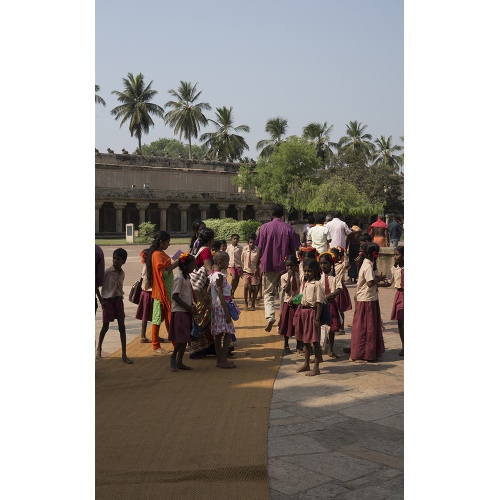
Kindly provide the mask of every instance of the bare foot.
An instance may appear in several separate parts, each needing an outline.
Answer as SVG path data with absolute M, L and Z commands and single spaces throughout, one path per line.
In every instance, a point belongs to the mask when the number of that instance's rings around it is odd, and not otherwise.
M 250 311 L 255 311 L 256 309 L 255 305 L 254 307 L 253 305 L 250 309 Z
M 134 361 L 130 359 L 125 355 L 123 355 L 122 358 L 123 361 L 128 364 L 133 364 L 134 362 Z
M 302 367 L 297 370 L 297 374 L 298 373 L 306 371 L 310 371 L 310 367 L 308 363 L 304 363 L 304 365 L 302 365 Z
M 272 327 L 274 323 L 274 321 L 269 321 L 268 324 L 265 329 L 266 332 L 270 332 L 272 329 Z
M 190 367 L 182 363 L 177 363 L 177 368 L 180 370 L 192 370 L 192 367 Z
M 339 357 L 339 355 L 335 354 L 337 353 L 331 352 L 331 354 L 329 354 L 330 357 L 334 359 L 338 359 Z
M 321 374 L 319 368 L 315 367 L 313 367 L 312 371 L 310 371 L 304 375 L 309 376 L 313 376 Z
M 158 348 L 153 350 L 153 353 L 159 355 L 166 355 L 167 353 L 167 351 L 160 347 Z
M 219 368 L 228 369 L 236 368 L 236 366 L 234 363 L 226 361 L 227 362 L 222 362 L 217 364 L 218 369 Z
M 364 360 L 354 360 L 351 358 L 349 358 L 350 363 L 351 362 L 358 363 L 368 363 L 368 361 Z

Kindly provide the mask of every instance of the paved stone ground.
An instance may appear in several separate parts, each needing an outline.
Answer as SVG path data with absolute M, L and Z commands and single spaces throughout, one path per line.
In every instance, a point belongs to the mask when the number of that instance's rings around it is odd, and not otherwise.
M 380 289 L 379 294 L 383 321 L 385 326 L 384 335 L 386 350 L 379 363 L 357 364 L 348 361 L 348 356 L 341 349 L 350 345 L 350 328 L 346 328 L 346 335 L 336 337 L 334 350 L 341 358 L 333 361 L 325 355 L 320 376 L 310 377 L 295 373 L 303 359 L 296 353 L 284 357 L 273 388 L 268 434 L 269 478 L 271 500 L 297 499 L 394 500 L 403 499 L 403 461 L 404 359 L 397 355 L 401 347 L 396 322 L 389 320 L 394 294 L 394 289 Z M 129 254 L 125 267 L 125 303 L 127 343 L 140 334 L 141 322 L 135 319 L 136 305 L 128 302 L 128 293 L 134 281 L 139 278 L 142 266 L 139 255 L 142 246 L 124 246 Z M 103 345 L 103 357 L 120 349 L 119 334 L 116 324 L 111 324 Z M 111 266 L 113 247 L 103 247 L 107 267 Z M 98 308 L 95 324 L 96 340 L 102 325 L 102 313 Z M 178 249 L 185 250 L 187 245 L 172 245 L 166 252 L 172 256 Z M 351 323 L 353 311 L 347 311 L 345 320 L 346 325 Z M 347 284 L 353 298 L 355 284 Z M 292 338 L 290 345 L 293 351 L 295 346 Z

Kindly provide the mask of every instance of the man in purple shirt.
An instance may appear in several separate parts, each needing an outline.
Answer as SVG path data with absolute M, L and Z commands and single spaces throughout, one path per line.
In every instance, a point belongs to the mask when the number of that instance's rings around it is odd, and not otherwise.
M 300 241 L 298 236 L 291 225 L 285 223 L 282 219 L 284 215 L 284 207 L 280 204 L 276 204 L 272 206 L 272 221 L 264 224 L 260 228 L 255 244 L 259 251 L 257 264 L 261 269 L 264 277 L 263 286 L 265 317 L 268 323 L 264 331 L 270 332 L 275 321 L 274 304 L 277 291 L 281 276 L 286 270 L 284 261 L 287 256 L 291 254 L 295 255 L 300 245 Z

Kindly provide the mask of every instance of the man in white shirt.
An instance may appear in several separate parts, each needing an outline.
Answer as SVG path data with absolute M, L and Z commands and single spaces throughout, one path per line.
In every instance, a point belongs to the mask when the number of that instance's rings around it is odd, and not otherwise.
M 311 245 L 317 250 L 319 254 L 328 251 L 328 249 L 331 238 L 329 231 L 324 225 L 326 217 L 324 214 L 318 214 L 315 219 L 316 225 L 310 229 L 308 235 L 311 240 Z
M 346 236 L 352 232 L 352 231 L 344 221 L 340 220 L 340 216 L 339 212 L 334 212 L 332 220 L 328 222 L 325 226 L 329 231 L 331 238 L 330 245 L 330 249 L 338 246 L 345 249 L 346 247 Z

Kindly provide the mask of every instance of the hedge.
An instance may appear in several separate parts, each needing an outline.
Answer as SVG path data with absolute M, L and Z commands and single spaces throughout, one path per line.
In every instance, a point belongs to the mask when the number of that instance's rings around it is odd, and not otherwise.
M 246 242 L 249 235 L 253 233 L 257 234 L 258 230 L 262 224 L 260 221 L 253 220 L 238 221 L 229 217 L 224 219 L 209 219 L 203 221 L 207 228 L 211 228 L 215 233 L 215 240 L 225 239 L 229 243 L 232 234 L 239 234 L 241 242 Z

